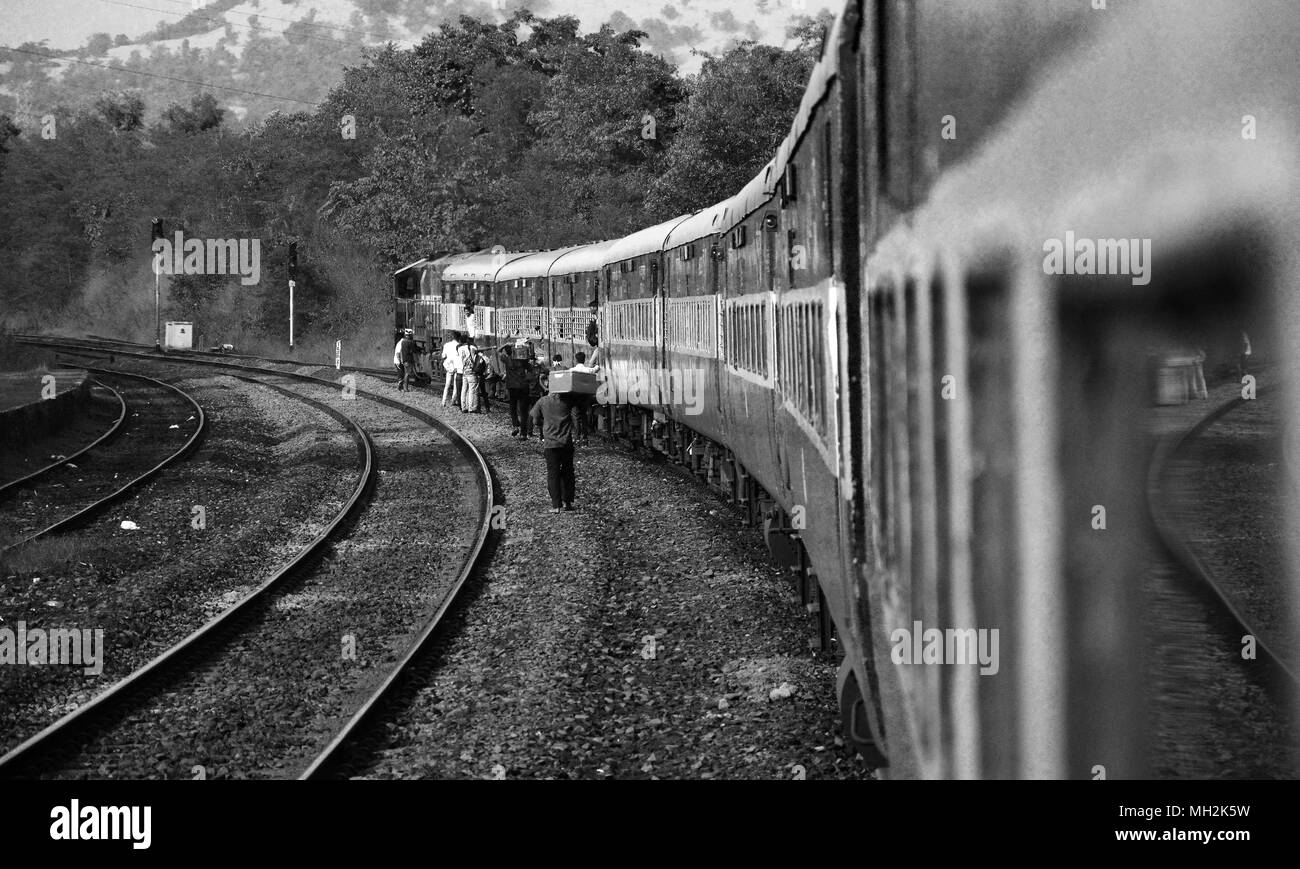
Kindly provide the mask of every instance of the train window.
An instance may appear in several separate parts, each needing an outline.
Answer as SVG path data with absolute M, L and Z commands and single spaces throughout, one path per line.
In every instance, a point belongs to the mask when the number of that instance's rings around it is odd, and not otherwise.
M 815 375 L 810 385 L 810 406 L 812 410 L 814 426 L 821 433 L 826 434 L 827 423 L 825 411 L 825 380 L 824 373 L 826 369 L 825 350 L 825 324 L 821 305 L 817 303 L 812 310 L 812 329 L 810 337 L 813 346 L 812 369 Z
M 833 165 L 833 151 L 832 128 L 831 122 L 827 120 L 823 128 L 823 162 L 822 166 L 824 197 L 825 234 L 827 263 L 833 269 L 834 254 L 833 239 L 834 214 Z
M 888 179 L 890 170 L 890 156 L 888 144 L 892 132 L 891 127 L 892 113 L 889 109 L 888 92 L 890 85 L 890 67 L 886 45 L 890 38 L 888 27 L 890 17 L 888 9 L 888 0 L 877 0 L 875 11 L 876 19 L 874 28 L 875 36 L 874 41 L 875 88 L 876 104 L 874 113 L 877 126 L 875 133 L 876 145 L 876 161 L 880 179 Z
M 894 340 L 894 302 L 892 288 L 878 288 L 871 307 L 871 360 L 872 410 L 871 429 L 874 436 L 870 449 L 875 457 L 874 477 L 878 503 L 878 518 L 881 542 L 886 558 L 892 559 L 894 550 L 893 537 L 893 512 L 894 496 L 892 470 L 894 444 L 888 414 L 891 403 L 889 392 L 890 367 L 894 362 L 890 342 Z
M 758 302 L 747 301 L 733 303 L 728 307 L 724 321 L 724 342 L 728 350 L 728 364 L 733 368 L 759 375 L 764 378 L 768 377 L 767 356 L 767 341 L 768 305 L 766 301 Z
M 915 13 L 910 4 L 896 0 L 879 0 L 876 9 L 875 33 L 876 99 L 877 130 L 876 134 L 878 169 L 884 193 L 905 208 L 910 202 L 910 152 L 914 146 L 911 114 L 915 88 L 912 51 L 914 44 Z
M 803 364 L 803 330 L 801 322 L 801 309 L 796 306 L 789 309 L 789 319 L 791 323 L 791 376 L 787 385 L 787 395 L 792 398 L 796 406 L 801 409 L 800 390 L 804 381 Z
M 733 229 L 731 239 L 733 249 L 742 247 L 746 244 L 747 236 L 747 227 L 743 224 Z
M 792 162 L 786 166 L 781 186 L 781 197 L 783 206 L 788 202 L 796 201 L 797 197 L 797 166 Z
M 696 298 L 668 299 L 666 303 L 666 324 L 665 345 L 674 350 L 710 356 L 716 353 L 716 326 L 717 322 L 716 301 L 713 297 Z
M 607 303 L 605 308 L 608 326 L 606 331 L 608 340 L 612 342 L 622 342 L 648 346 L 654 344 L 654 299 L 639 299 Z M 582 316 L 589 317 L 587 311 L 581 311 Z
M 823 345 L 823 303 L 818 300 L 787 305 L 781 309 L 778 320 L 779 370 L 778 386 L 792 410 L 806 422 L 820 435 L 825 436 L 827 427 L 824 383 L 825 349 Z

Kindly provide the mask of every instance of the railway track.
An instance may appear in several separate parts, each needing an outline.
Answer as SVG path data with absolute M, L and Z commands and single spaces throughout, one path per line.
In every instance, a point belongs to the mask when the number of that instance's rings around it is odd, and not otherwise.
M 320 403 L 319 409 L 338 419 L 350 428 L 357 445 L 361 468 L 358 483 L 351 496 L 319 535 L 279 567 L 260 585 L 223 612 L 113 686 L 0 757 L 0 777 L 39 776 L 58 764 L 71 745 L 111 725 L 114 717 L 120 716 L 143 696 L 151 697 L 175 676 L 173 668 L 185 665 L 185 659 L 200 652 L 204 644 L 218 639 L 223 631 L 232 630 L 276 589 L 288 581 L 302 565 L 322 550 L 340 527 L 360 506 L 364 492 L 373 484 L 375 467 L 373 446 L 365 432 L 351 420 Z
M 215 367 L 242 371 L 237 376 L 348 418 L 371 447 L 365 479 L 328 530 L 245 599 L 89 705 L 62 719 L 0 760 L 0 776 L 55 775 L 83 776 L 189 774 L 189 768 L 149 769 L 149 730 L 165 718 L 165 733 L 191 733 L 196 741 L 184 750 L 228 776 L 322 777 L 331 774 L 356 729 L 373 715 L 410 663 L 419 656 L 475 565 L 489 529 L 492 488 L 488 468 L 473 446 L 434 418 L 387 398 L 356 389 L 357 402 L 344 399 L 338 384 L 303 375 L 214 360 L 178 360 L 82 345 L 76 351 L 151 358 L 171 365 Z M 460 456 L 459 478 L 448 482 L 457 491 L 477 494 L 481 517 L 473 531 L 465 530 L 443 556 L 443 576 L 431 583 L 417 576 L 383 576 L 382 566 L 398 564 L 411 541 L 380 539 L 395 524 L 394 515 L 428 489 L 427 473 L 412 474 L 411 456 L 397 447 L 417 427 L 426 441 L 432 432 L 445 441 L 440 453 Z M 249 737 L 247 751 L 230 753 L 236 738 L 222 749 L 203 754 L 201 725 L 213 711 L 206 698 L 222 695 L 212 687 L 242 682 L 255 691 L 301 699 L 261 715 L 243 715 L 233 734 Z M 336 651 L 340 631 L 368 646 L 365 678 L 353 678 L 325 659 L 323 640 L 331 636 Z M 323 690 L 329 702 L 315 703 L 324 668 L 324 682 L 338 681 L 340 691 Z M 293 387 L 269 383 L 267 378 L 289 378 Z M 309 706 L 316 713 L 305 727 L 301 717 Z M 392 408 L 406 418 L 405 426 L 393 419 Z M 366 428 L 378 431 L 379 451 Z M 414 589 L 426 585 L 433 591 L 417 596 Z M 358 580 L 369 579 L 370 588 L 357 588 Z M 403 626 L 385 634 L 385 623 Z M 278 739 L 283 752 L 267 748 Z M 350 416 L 366 418 L 365 428 Z M 281 662 L 278 649 L 289 651 Z M 294 734 L 311 730 L 307 739 Z
M 193 397 L 177 387 L 148 376 L 89 367 L 103 381 L 107 381 L 124 406 L 120 420 L 108 433 L 71 457 L 56 462 L 7 486 L 11 494 L 23 488 L 34 488 L 32 497 L 0 505 L 0 527 L 6 527 L 14 540 L 3 548 L 9 550 L 86 523 L 195 450 L 205 433 L 207 422 L 203 409 Z M 61 517 L 49 524 L 51 516 Z
M 31 485 L 57 468 L 75 462 L 98 446 L 112 440 L 120 431 L 126 420 L 128 411 L 126 402 L 121 393 L 99 380 L 94 380 L 92 388 L 99 389 L 107 393 L 115 409 L 116 414 L 105 431 L 85 445 L 68 455 L 58 457 L 54 461 L 0 485 L 0 500 L 10 497 L 20 490 Z
M 310 367 L 333 368 L 329 362 L 315 363 L 307 361 L 250 355 L 233 352 L 227 353 L 213 351 L 168 349 L 162 355 L 153 349 L 154 345 L 128 341 L 87 334 L 83 339 L 74 339 L 79 343 L 108 348 L 123 347 L 135 349 L 131 352 L 147 353 L 156 358 L 172 358 L 220 361 L 243 360 L 245 364 L 266 363 L 299 367 Z M 396 381 L 394 370 L 371 367 L 343 365 L 339 370 L 352 373 L 359 373 Z M 20 335 L 15 337 L 32 340 L 45 340 L 45 336 L 33 335 Z
M 1157 776 L 1237 778 L 1300 774 L 1286 711 L 1300 687 L 1295 671 L 1238 605 L 1222 581 L 1188 543 L 1171 510 L 1170 465 L 1213 424 L 1243 404 L 1235 398 L 1216 407 L 1190 428 L 1161 440 L 1154 451 L 1147 482 L 1148 509 L 1159 540 L 1169 559 L 1151 570 L 1145 591 L 1151 616 L 1147 651 L 1151 701 L 1152 771 Z M 1246 637 L 1253 638 L 1254 658 L 1241 654 Z

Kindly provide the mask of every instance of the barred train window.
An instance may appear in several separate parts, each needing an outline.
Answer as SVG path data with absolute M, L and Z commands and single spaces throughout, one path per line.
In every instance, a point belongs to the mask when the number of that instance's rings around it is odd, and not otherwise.
M 653 307 L 653 299 L 644 299 L 635 301 L 610 303 L 607 307 L 609 322 L 608 338 L 612 341 L 633 341 L 654 342 Z
M 713 296 L 701 298 L 667 299 L 667 331 L 665 337 L 667 347 L 711 355 L 716 354 L 716 301 Z
M 548 321 L 547 309 L 538 307 L 526 307 L 500 310 L 497 312 L 499 332 L 504 335 L 513 335 L 517 334 L 534 335 L 547 332 L 546 326 Z
M 824 345 L 822 302 L 801 302 L 782 307 L 778 323 L 781 354 L 779 365 L 780 389 L 797 411 L 820 433 L 826 434 L 824 383 L 825 350 Z
M 728 361 L 733 367 L 763 376 L 768 376 L 767 323 L 767 307 L 765 303 L 735 304 L 729 308 L 725 319 L 727 344 L 729 353 Z

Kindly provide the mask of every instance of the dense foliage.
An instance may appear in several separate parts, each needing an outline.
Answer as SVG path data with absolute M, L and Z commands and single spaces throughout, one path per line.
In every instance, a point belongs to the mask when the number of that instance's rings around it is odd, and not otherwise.
M 542 248 L 624 234 L 632 229 L 710 204 L 738 189 L 768 159 L 787 130 L 821 41 L 819 22 L 805 22 L 795 51 L 744 43 L 705 61 L 700 74 L 687 77 L 641 45 L 645 33 L 609 27 L 582 34 L 574 17 L 540 18 L 521 10 L 500 25 L 462 16 L 410 49 L 371 48 L 314 111 L 276 112 L 252 128 L 234 132 L 217 93 L 155 108 L 138 92 L 104 92 L 89 109 L 57 114 L 55 128 L 0 119 L 0 318 L 20 326 L 61 325 L 86 331 L 153 333 L 150 217 L 160 217 L 169 236 L 260 239 L 261 281 L 246 287 L 234 275 L 164 276 L 165 317 L 195 319 L 200 340 L 250 342 L 256 335 L 282 336 L 287 315 L 288 242 L 297 241 L 298 332 L 326 339 L 385 321 L 391 267 L 437 252 L 491 247 Z

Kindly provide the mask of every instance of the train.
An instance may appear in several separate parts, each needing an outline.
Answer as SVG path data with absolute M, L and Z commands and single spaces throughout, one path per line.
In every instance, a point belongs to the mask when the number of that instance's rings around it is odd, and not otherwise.
M 820 628 L 816 646 L 841 658 L 837 683 L 845 739 L 887 778 L 1122 778 L 1149 775 L 1141 581 L 1151 553 L 1145 514 L 1144 352 L 1184 330 L 1243 323 L 1288 366 L 1299 342 L 1281 340 L 1297 318 L 1297 216 L 1300 8 L 1284 0 L 1123 3 L 1094 0 L 849 0 L 837 13 L 787 136 L 760 172 L 730 199 L 619 238 L 545 251 L 481 250 L 418 260 L 394 273 L 396 323 L 435 348 L 446 330 L 467 331 L 481 347 L 529 340 L 544 358 L 598 349 L 602 380 L 599 427 L 684 463 L 761 527 L 774 557 L 789 567 Z

